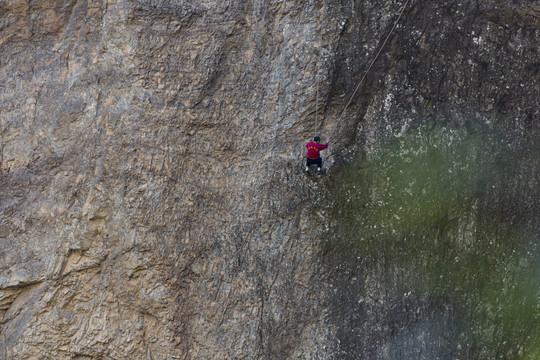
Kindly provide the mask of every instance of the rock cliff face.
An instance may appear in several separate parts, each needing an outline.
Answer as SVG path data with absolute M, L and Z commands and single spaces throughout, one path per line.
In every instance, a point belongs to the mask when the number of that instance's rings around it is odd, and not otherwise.
M 0 1 L 0 357 L 7 359 L 211 359 L 484 358 L 474 339 L 484 330 L 460 332 L 454 328 L 461 313 L 448 298 L 453 294 L 412 289 L 405 297 L 395 285 L 402 262 L 382 268 L 374 264 L 381 258 L 368 248 L 351 245 L 363 230 L 384 222 L 390 208 L 380 218 L 371 206 L 342 208 L 351 198 L 352 179 L 371 176 L 358 168 L 393 169 L 383 150 L 390 141 L 435 128 L 433 137 L 417 135 L 420 143 L 446 145 L 451 158 L 468 135 L 495 134 L 481 141 L 494 157 L 460 157 L 461 167 L 442 168 L 472 177 L 477 191 L 460 196 L 461 184 L 452 190 L 460 205 L 450 205 L 438 217 L 460 225 L 445 232 L 444 238 L 475 242 L 474 225 L 488 210 L 504 219 L 502 227 L 523 234 L 532 254 L 515 260 L 534 275 L 538 258 L 535 246 L 539 233 L 538 157 L 540 70 L 540 9 L 535 1 L 466 0 L 446 3 L 438 1 L 243 1 L 124 0 L 16 1 Z M 316 133 L 332 143 L 324 162 L 329 176 L 315 181 L 301 173 L 305 143 Z M 511 176 L 475 176 L 468 169 L 480 159 L 512 167 Z M 496 355 L 533 356 L 538 334 Z M 362 185 L 378 202 L 385 176 L 376 174 L 377 183 Z M 402 239 L 411 231 L 401 223 L 384 236 Z M 394 153 L 400 159 L 419 143 L 407 139 Z M 437 226 L 413 232 L 423 239 L 441 233 Z M 416 257 L 421 263 L 431 249 Z M 432 329 L 440 338 L 425 335 Z

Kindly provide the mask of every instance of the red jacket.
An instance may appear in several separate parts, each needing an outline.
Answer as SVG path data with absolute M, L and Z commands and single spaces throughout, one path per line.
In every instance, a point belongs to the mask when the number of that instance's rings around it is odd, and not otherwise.
M 312 159 L 318 159 L 320 156 L 320 151 L 327 148 L 328 147 L 328 143 L 324 144 L 324 145 L 317 143 L 313 142 L 309 142 L 306 146 L 308 150 L 307 152 L 307 156 Z

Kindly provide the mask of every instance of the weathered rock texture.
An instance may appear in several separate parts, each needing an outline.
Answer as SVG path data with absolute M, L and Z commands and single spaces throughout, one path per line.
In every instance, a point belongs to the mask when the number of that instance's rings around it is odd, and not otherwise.
M 304 143 L 316 132 L 332 142 L 326 167 L 343 155 L 368 151 L 384 140 L 427 122 L 472 127 L 482 124 L 500 131 L 513 149 L 523 149 L 525 156 L 538 153 L 540 73 L 540 10 L 535 1 L 470 0 L 443 3 L 439 1 L 209 1 L 158 0 L 110 1 L 75 0 L 65 1 L 0 1 L 0 132 L 1 136 L 0 211 L 0 357 L 7 359 L 259 359 L 388 357 L 393 354 L 356 348 L 354 336 L 345 340 L 338 318 L 354 316 L 354 306 L 336 312 L 332 269 L 320 254 L 327 214 L 320 211 L 324 181 L 314 182 L 300 173 Z M 533 162 L 512 189 L 528 200 L 524 218 L 526 228 L 538 230 L 538 165 Z M 340 114 L 388 34 L 390 38 L 345 114 Z M 402 5 L 406 5 L 398 26 L 390 33 Z M 391 337 L 392 330 L 379 329 L 380 340 Z

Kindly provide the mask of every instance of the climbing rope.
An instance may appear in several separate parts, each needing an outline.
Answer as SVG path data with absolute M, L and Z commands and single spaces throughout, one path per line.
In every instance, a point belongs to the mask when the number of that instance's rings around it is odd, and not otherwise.
M 383 42 L 376 55 L 356 87 L 348 102 L 347 103 L 338 119 L 340 121 L 349 105 L 350 105 L 361 85 L 364 80 L 371 69 L 373 65 L 379 56 L 396 27 L 405 9 L 409 2 L 409 0 L 407 0 L 401 9 L 399 13 L 398 17 L 394 23 L 389 33 Z
M 318 129 L 318 111 L 319 93 L 319 82 L 317 79 L 316 92 L 316 108 L 315 125 L 315 133 L 317 133 Z
M 390 31 L 384 40 L 377 53 L 357 85 L 355 89 L 341 113 L 337 120 L 338 123 L 342 118 L 346 111 L 348 107 L 351 103 L 363 82 L 384 48 L 390 37 L 397 26 L 402 15 L 410 0 L 406 0 L 405 4 L 404 4 L 399 12 L 398 16 L 392 27 Z M 318 113 L 319 91 L 319 81 L 317 77 L 316 90 L 316 100 L 315 133 L 317 133 L 318 129 Z M 322 35 L 321 33 L 320 41 L 319 60 L 321 57 L 320 53 L 322 50 Z
M 318 111 L 319 105 L 318 107 L 319 99 L 319 78 L 317 75 L 316 90 L 316 108 L 315 127 L 315 133 L 319 132 L 318 131 Z M 319 52 L 319 62 L 321 62 L 322 55 L 321 54 L 323 46 L 322 36 L 322 32 L 320 33 Z

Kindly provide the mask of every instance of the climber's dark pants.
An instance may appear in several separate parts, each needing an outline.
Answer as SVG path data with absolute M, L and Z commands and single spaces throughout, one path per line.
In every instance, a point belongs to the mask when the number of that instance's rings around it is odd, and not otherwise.
M 313 159 L 308 157 L 307 157 L 306 167 L 309 167 L 314 164 L 318 165 L 319 168 L 322 167 L 322 158 Z

